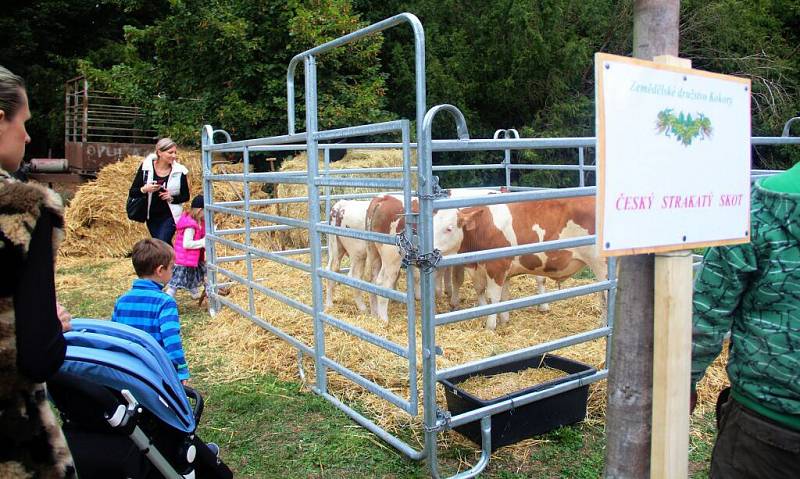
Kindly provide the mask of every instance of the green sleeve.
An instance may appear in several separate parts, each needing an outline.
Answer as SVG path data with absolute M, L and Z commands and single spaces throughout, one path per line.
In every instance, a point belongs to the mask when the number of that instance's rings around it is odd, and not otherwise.
M 751 244 L 709 248 L 705 254 L 701 268 L 698 272 L 695 280 L 693 302 L 692 363 L 691 377 L 693 386 L 702 378 L 707 368 L 720 353 L 725 336 L 730 330 L 742 297 L 748 286 L 750 273 L 756 270 L 756 257 Z

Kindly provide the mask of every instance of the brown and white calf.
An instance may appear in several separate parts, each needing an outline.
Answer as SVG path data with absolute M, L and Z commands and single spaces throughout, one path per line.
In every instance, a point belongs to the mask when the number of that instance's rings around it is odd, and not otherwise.
M 365 230 L 392 235 L 400 234 L 405 228 L 404 206 L 402 197 L 398 195 L 380 195 L 371 201 L 366 214 Z M 381 287 L 394 289 L 398 280 L 402 259 L 398 246 L 369 242 L 367 248 L 367 265 L 373 282 Z M 463 267 L 447 268 L 438 272 L 435 279 L 436 289 L 436 296 L 449 295 L 451 307 L 457 308 L 459 300 L 458 290 L 463 280 Z M 370 294 L 370 305 L 372 313 L 384 322 L 388 322 L 388 298 Z M 484 189 L 454 189 L 448 191 L 450 197 L 461 197 L 482 196 L 490 194 L 497 194 L 498 190 Z M 418 200 L 412 199 L 411 212 L 418 212 Z M 415 297 L 420 299 L 419 282 L 415 281 Z
M 359 279 L 364 279 L 368 242 L 363 240 L 338 235 L 328 234 L 328 258 L 327 269 L 334 272 L 340 272 L 341 262 L 345 255 L 349 256 L 351 265 L 348 275 L 352 278 Z M 332 206 L 330 216 L 330 225 L 335 226 L 360 230 L 364 229 L 366 215 L 370 202 L 365 200 L 339 200 Z M 333 298 L 336 281 L 326 280 L 326 287 L 325 310 L 333 306 Z M 366 311 L 367 307 L 364 301 L 360 290 L 354 290 L 354 298 L 359 311 Z M 372 280 L 368 276 L 367 280 Z
M 395 235 L 401 233 L 405 227 L 404 205 L 402 199 L 394 195 L 381 195 L 372 199 L 368 207 L 365 218 L 365 230 L 384 234 Z M 372 282 L 381 287 L 394 289 L 398 279 L 402 261 L 398 247 L 394 245 L 372 242 L 367 242 L 367 268 Z M 388 322 L 388 298 L 370 293 L 370 308 L 372 313 L 384 322 Z M 412 202 L 412 211 L 418 211 L 418 203 L 415 198 Z
M 434 246 L 444 254 L 464 253 L 590 235 L 595 233 L 595 197 L 577 197 L 572 198 L 545 200 L 465 208 L 460 210 L 443 210 L 434 216 Z M 499 302 L 508 298 L 508 278 L 522 274 L 532 274 L 553 279 L 560 282 L 588 266 L 598 279 L 604 280 L 607 276 L 606 262 L 599 255 L 595 244 L 574 248 L 498 259 L 467 265 L 467 270 L 473 282 L 481 304 Z M 486 329 L 496 329 L 496 314 L 487 316 Z M 501 323 L 508 321 L 508 311 L 501 314 Z

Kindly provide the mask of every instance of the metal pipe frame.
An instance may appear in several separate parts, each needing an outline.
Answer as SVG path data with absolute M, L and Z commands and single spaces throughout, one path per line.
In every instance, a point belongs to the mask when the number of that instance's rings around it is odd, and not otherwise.
M 380 193 L 330 195 L 331 186 L 386 188 L 402 189 L 407 217 L 406 232 L 422 253 L 433 252 L 432 213 L 436 209 L 580 196 L 596 195 L 596 187 L 585 187 L 585 174 L 597 168 L 585 162 L 585 148 L 595 148 L 595 137 L 563 138 L 520 138 L 516 130 L 499 130 L 494 139 L 470 139 L 465 118 L 453 105 L 439 105 L 427 110 L 426 101 L 424 32 L 418 18 L 405 12 L 296 55 L 287 67 L 287 111 L 288 135 L 233 141 L 227 133 L 207 126 L 202 130 L 204 190 L 208 203 L 206 214 L 211 302 L 226 306 L 281 338 L 315 361 L 316 380 L 312 388 L 358 423 L 412 459 L 427 459 L 432 477 L 439 478 L 436 438 L 440 430 L 480 420 L 482 440 L 480 460 L 474 467 L 452 477 L 459 478 L 474 477 L 487 466 L 491 449 L 491 416 L 607 377 L 607 368 L 546 390 L 534 392 L 445 420 L 436 405 L 436 380 L 473 372 L 489 365 L 499 365 L 584 342 L 610 337 L 614 327 L 613 307 L 616 289 L 616 260 L 610 258 L 608 280 L 563 290 L 439 315 L 435 313 L 433 274 L 428 270 L 419 273 L 423 299 L 421 303 L 424 449 L 419 452 L 333 396 L 327 389 L 326 370 L 333 370 L 413 415 L 417 413 L 415 312 L 414 307 L 414 267 L 407 268 L 407 287 L 404 293 L 321 269 L 322 233 L 393 244 L 394 236 L 334 227 L 327 223 L 331 200 L 342 198 L 370 198 Z M 403 23 L 409 23 L 415 36 L 416 144 L 411 142 L 409 123 L 404 120 L 318 132 L 316 56 L 332 49 Z M 604 327 L 436 372 L 435 326 L 606 290 L 608 294 L 608 312 Z M 322 312 L 322 279 L 333 280 L 362 291 L 375 293 L 406 304 L 409 317 L 407 348 Z M 326 324 L 409 360 L 410 401 L 405 399 L 333 361 L 325 353 L 325 329 Z M 491 170 L 504 169 L 506 186 L 517 192 L 501 195 L 462 199 L 434 199 L 435 171 Z M 260 284 L 253 278 L 252 257 L 260 257 L 311 273 L 313 306 L 306 305 Z M 252 296 L 255 290 L 312 316 L 314 328 L 313 347 L 301 342 L 257 316 Z M 384 149 L 403 148 L 403 167 L 331 170 L 329 151 L 354 148 Z M 576 238 L 444 257 L 438 266 L 443 267 L 497 258 L 592 244 L 595 236 Z M 511 185 L 512 170 L 577 171 L 579 187 L 553 191 Z M 258 173 L 249 172 L 249 154 L 274 151 L 307 151 L 307 171 Z M 309 248 L 269 253 L 249 246 L 253 233 L 279 229 L 303 228 L 309 231 Z M 511 164 L 512 150 L 577 149 L 577 165 Z M 432 152 L 504 151 L 503 162 L 495 164 L 469 165 L 432 165 Z M 257 201 L 249 198 L 249 182 L 307 184 L 308 196 Z M 211 152 L 243 152 L 246 170 L 241 174 L 212 174 Z M 309 202 L 309 221 L 250 211 L 254 205 Z M 306 118 L 306 133 L 295 133 L 295 70 L 302 60 L 304 66 Z M 217 294 L 217 273 L 248 286 L 248 309 Z M 244 182 L 245 198 L 238 202 L 213 203 L 214 181 Z M 434 117 L 445 110 L 456 122 L 458 139 L 432 140 L 431 129 Z M 402 142 L 338 144 L 323 141 L 394 131 L 402 129 Z M 800 144 L 800 137 L 787 136 L 791 121 L 785 125 L 783 137 L 752 137 L 751 145 Z M 245 227 L 214 231 L 214 214 L 236 215 L 245 218 Z M 247 261 L 247 278 L 219 266 L 220 262 Z M 343 175 L 383 174 L 403 172 L 403 180 L 376 178 L 332 178 Z M 245 252 L 240 255 L 217 258 L 214 245 L 218 243 Z M 292 254 L 310 254 L 311 265 L 285 257 Z M 410 215 L 412 193 L 419 197 L 419 215 Z M 221 236 L 244 233 L 246 245 Z M 277 226 L 253 227 L 250 220 L 277 222 Z M 418 149 L 418 167 L 411 166 L 410 148 Z M 214 135 L 221 132 L 226 136 L 224 143 L 214 143 Z M 325 168 L 320 176 L 318 157 L 321 149 Z M 325 219 L 320 218 L 322 192 L 325 198 Z M 411 181 L 415 173 L 419 192 L 412 192 Z M 412 225 L 417 224 L 418 236 L 413 236 Z M 606 342 L 606 362 L 610 348 Z
M 295 73 L 297 65 L 306 57 L 315 56 L 338 47 L 404 23 L 408 23 L 411 27 L 414 35 L 415 61 L 416 124 L 417 128 L 417 138 L 421 137 L 422 122 L 426 111 L 425 48 L 425 41 L 424 30 L 420 21 L 415 15 L 408 13 L 401 13 L 318 46 L 296 55 L 291 60 L 287 69 L 287 111 L 288 131 L 290 136 L 295 133 Z
M 436 396 L 436 361 L 435 300 L 435 288 L 432 271 L 426 270 L 419 273 L 422 302 L 421 307 L 422 335 L 423 410 L 424 440 L 428 466 L 432 476 L 437 479 L 441 476 L 439 471 L 437 443 L 438 431 L 443 424 L 440 424 Z M 433 227 L 432 222 L 434 206 L 433 196 L 435 180 L 432 173 L 432 157 L 431 134 L 432 124 L 435 116 L 441 112 L 448 112 L 455 120 L 458 138 L 463 141 L 469 138 L 469 132 L 463 114 L 453 105 L 439 105 L 432 108 L 426 113 L 422 126 L 422 134 L 419 138 L 418 161 L 418 187 L 422 193 L 419 197 L 419 222 L 417 226 L 419 237 L 419 247 L 423 255 L 433 251 Z M 486 447 L 485 440 L 482 446 Z
M 607 280 L 593 283 L 530 296 L 516 299 L 443 313 L 435 315 L 435 325 L 439 326 L 489 315 L 519 309 L 590 294 L 607 290 L 617 285 Z
M 471 374 L 486 368 L 492 368 L 513 362 L 527 359 L 580 343 L 586 342 L 610 336 L 612 332 L 611 327 L 604 327 L 569 336 L 526 348 L 513 351 L 466 363 L 439 371 L 437 375 L 437 380 L 448 379 L 453 377 Z
M 237 250 L 245 252 L 244 259 L 246 259 L 248 254 L 254 254 L 260 257 L 274 261 L 281 264 L 301 270 L 307 273 L 311 273 L 311 266 L 305 263 L 296 260 L 290 259 L 278 254 L 264 251 L 241 243 L 217 236 L 216 234 L 210 234 L 206 236 L 211 240 Z
M 310 315 L 312 312 L 312 308 L 305 304 L 267 287 L 250 280 L 249 278 L 244 277 L 217 265 L 213 265 L 216 271 L 244 285 L 249 288 L 252 288 L 268 296 L 302 312 Z M 248 313 L 247 317 L 252 317 L 256 315 Z
M 475 252 L 455 254 L 443 257 L 438 263 L 438 267 L 444 267 L 468 264 L 473 263 L 508 257 L 539 253 L 557 249 L 564 249 L 596 244 L 596 235 L 590 235 L 581 237 L 569 238 L 561 240 L 553 240 L 530 244 L 515 246 L 497 248 Z

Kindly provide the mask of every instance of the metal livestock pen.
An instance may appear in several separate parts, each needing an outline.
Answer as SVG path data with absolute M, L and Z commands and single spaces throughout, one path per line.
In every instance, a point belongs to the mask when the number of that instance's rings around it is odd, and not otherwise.
M 439 314 L 435 311 L 433 271 L 440 268 L 499 258 L 595 244 L 595 235 L 440 257 L 433 247 L 432 224 L 434 210 L 596 194 L 595 186 L 585 186 L 586 174 L 595 168 L 584 161 L 586 151 L 595 147 L 595 138 L 520 138 L 516 130 L 498 130 L 492 139 L 471 139 L 465 119 L 456 107 L 444 104 L 427 109 L 425 75 L 425 41 L 423 27 L 413 14 L 403 13 L 296 55 L 289 64 L 287 75 L 288 129 L 287 135 L 232 141 L 228 133 L 205 126 L 202 133 L 209 297 L 217 307 L 226 306 L 297 348 L 300 376 L 305 378 L 302 357 L 313 358 L 315 377 L 312 388 L 361 425 L 414 460 L 427 459 L 432 477 L 440 477 L 437 455 L 437 435 L 444 430 L 480 420 L 482 453 L 475 466 L 452 477 L 474 477 L 486 467 L 491 453 L 491 416 L 606 378 L 609 370 L 602 368 L 580 378 L 455 416 L 436 403 L 436 381 L 536 356 L 580 343 L 606 338 L 606 365 L 614 323 L 615 261 L 610 259 L 607 279 L 555 291 Z M 316 58 L 330 50 L 403 23 L 412 27 L 414 42 L 416 106 L 416 142 L 411 142 L 412 123 L 406 119 L 319 131 Z M 437 326 L 603 291 L 608 292 L 606 319 L 599 327 L 552 341 L 444 369 L 437 368 Z M 386 288 L 322 268 L 323 233 L 393 245 L 402 243 L 404 258 L 409 265 L 406 272 L 406 292 Z M 407 344 L 400 344 L 323 311 L 322 280 L 335 281 L 364 292 L 373 293 L 405 304 Z M 330 358 L 326 353 L 326 332 L 333 328 L 351 335 L 353 341 L 364 341 L 404 359 L 407 365 L 408 397 L 402 396 Z M 419 414 L 418 373 L 421 377 L 424 446 L 420 451 L 330 393 L 326 372 L 332 371 L 415 417 Z M 402 235 L 390 235 L 339 227 L 327 222 L 331 200 L 369 198 L 386 191 L 402 193 L 407 222 Z M 504 172 L 509 193 L 475 198 L 447 198 L 438 184 L 437 171 L 491 169 Z M 264 260 L 309 274 L 312 296 L 309 304 L 296 300 L 278 289 L 264 286 L 254 272 L 254 262 Z M 308 345 L 258 314 L 255 300 L 261 297 L 279 301 L 313 318 L 313 341 Z M 401 149 L 402 167 L 363 169 L 329 169 L 330 152 L 346 148 Z M 545 169 L 576 172 L 578 187 L 557 189 L 539 189 L 511 184 L 511 171 Z M 305 151 L 308 159 L 306 171 L 251 173 L 251 154 L 276 151 Z M 287 229 L 306 229 L 310 247 L 272 252 L 254 244 L 255 237 Z M 574 151 L 577 163 L 570 165 L 516 164 L 511 162 L 511 151 L 547 149 Z M 496 164 L 470 165 L 431 165 L 433 152 L 474 152 L 503 151 L 503 161 Z M 252 199 L 252 184 L 305 185 L 308 195 L 285 198 Z M 306 132 L 295 131 L 295 68 L 303 64 Z M 213 153 L 242 153 L 244 170 L 235 174 L 214 172 L 212 162 Z M 455 122 L 458 139 L 432 140 L 432 121 L 441 113 L 448 113 Z M 259 211 L 260 206 L 307 202 L 308 220 Z M 243 183 L 242 201 L 215 202 L 214 187 L 225 182 Z M 241 305 L 217 293 L 222 284 L 241 284 L 247 291 L 247 305 Z M 340 144 L 338 139 L 392 134 L 398 141 Z M 753 144 L 799 144 L 800 138 L 788 136 L 788 123 L 783 137 L 753 138 Z M 244 227 L 219 229 L 215 226 L 218 214 L 240 217 Z M 419 321 L 415 309 L 413 268 L 419 270 L 421 292 Z M 332 194 L 331 187 L 368 188 L 376 192 Z M 412 198 L 418 201 L 419 213 L 411 212 Z M 238 264 L 245 273 L 236 273 L 229 264 Z M 421 330 L 421 344 L 416 343 L 417 322 Z M 319 151 L 323 152 L 323 169 L 319 168 Z M 217 249 L 237 252 L 222 256 Z M 307 262 L 292 258 L 299 255 L 309 258 Z M 223 143 L 214 142 L 218 134 L 224 137 Z M 412 150 L 417 152 L 416 166 L 412 160 Z M 399 178 L 385 178 L 386 174 L 403 175 Z

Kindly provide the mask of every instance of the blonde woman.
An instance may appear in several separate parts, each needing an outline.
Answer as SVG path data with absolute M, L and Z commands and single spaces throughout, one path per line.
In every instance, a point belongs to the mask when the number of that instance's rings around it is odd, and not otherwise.
M 177 145 L 171 138 L 162 138 L 156 144 L 154 153 L 149 154 L 144 160 L 137 171 L 129 192 L 129 197 L 142 197 L 147 196 L 148 210 L 146 224 L 151 236 L 171 244 L 176 230 L 176 223 L 182 212 L 180 204 L 189 200 L 188 171 L 184 166 L 177 162 Z

